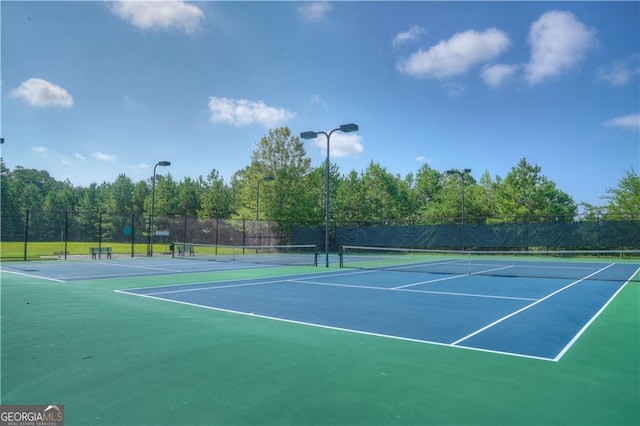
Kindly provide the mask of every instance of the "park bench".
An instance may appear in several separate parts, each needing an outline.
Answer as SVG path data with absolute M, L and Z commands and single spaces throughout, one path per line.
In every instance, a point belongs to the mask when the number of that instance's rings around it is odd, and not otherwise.
M 90 250 L 91 255 L 92 259 L 96 259 L 96 256 L 103 255 L 101 254 L 106 254 L 106 255 L 109 260 L 112 256 L 112 248 L 110 247 L 91 247 Z
M 179 245 L 177 246 L 178 250 L 178 256 L 184 256 L 188 254 L 190 256 L 195 256 L 195 252 L 194 247 L 193 245 Z

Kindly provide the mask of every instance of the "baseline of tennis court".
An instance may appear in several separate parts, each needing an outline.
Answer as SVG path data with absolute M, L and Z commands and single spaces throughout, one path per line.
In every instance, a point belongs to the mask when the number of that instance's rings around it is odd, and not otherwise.
M 116 290 L 121 293 L 211 309 L 314 326 L 420 342 L 554 361 L 558 361 L 638 270 L 637 264 L 608 264 L 577 279 L 535 278 L 465 274 L 422 273 L 376 270 L 339 270 L 272 278 L 253 279 Z M 610 272 L 616 270 L 628 279 L 612 280 Z M 607 274 L 603 279 L 598 279 L 598 274 Z

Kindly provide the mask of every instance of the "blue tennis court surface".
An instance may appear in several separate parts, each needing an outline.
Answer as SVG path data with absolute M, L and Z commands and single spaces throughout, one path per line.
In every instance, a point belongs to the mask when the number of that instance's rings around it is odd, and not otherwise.
M 422 273 L 372 270 L 339 270 L 272 278 L 265 278 L 119 290 L 117 292 L 205 308 L 372 335 L 556 361 L 560 359 L 618 292 L 638 271 L 638 264 L 620 264 L 598 265 L 577 279 L 532 278 L 467 274 Z M 623 279 L 610 279 L 613 269 Z
M 164 275 L 205 272 L 216 272 L 228 270 L 269 268 L 274 265 L 267 265 L 244 263 L 240 266 L 232 262 L 215 262 L 204 260 L 196 260 L 161 258 L 125 258 L 106 260 L 68 261 L 59 262 L 55 261 L 34 261 L 5 263 L 0 266 L 2 272 L 10 273 L 54 281 L 75 281 L 91 279 L 130 278 Z

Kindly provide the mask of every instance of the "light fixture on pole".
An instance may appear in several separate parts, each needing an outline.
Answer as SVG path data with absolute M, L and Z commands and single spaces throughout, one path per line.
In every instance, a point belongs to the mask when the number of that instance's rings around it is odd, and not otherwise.
M 152 196 L 151 213 L 149 222 L 148 243 L 148 256 L 153 256 L 153 229 L 154 219 L 155 197 L 156 173 L 156 167 L 160 166 L 164 167 L 172 165 L 170 161 L 159 161 L 154 167 L 153 171 L 152 188 Z
M 332 130 L 328 133 L 322 131 L 318 132 L 311 131 L 301 132 L 300 137 L 304 139 L 314 139 L 321 134 L 325 135 L 327 140 L 326 159 L 325 188 L 325 245 L 326 267 L 329 267 L 329 215 L 330 211 L 329 198 L 330 183 L 329 185 L 330 171 L 330 158 L 329 154 L 330 142 L 330 137 L 335 131 L 350 132 L 359 131 L 359 125 L 351 123 L 349 124 L 345 124 Z
M 465 169 L 462 171 L 455 169 L 447 170 L 446 173 L 448 175 L 453 175 L 455 174 L 460 176 L 461 180 L 461 250 L 464 250 L 464 209 L 464 175 L 470 173 L 471 173 L 471 169 Z

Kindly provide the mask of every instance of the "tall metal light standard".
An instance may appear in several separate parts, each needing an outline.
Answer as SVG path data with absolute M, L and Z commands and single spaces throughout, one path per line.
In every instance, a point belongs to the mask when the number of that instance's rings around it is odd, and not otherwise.
M 152 198 L 151 213 L 149 223 L 148 249 L 147 256 L 153 256 L 153 228 L 154 220 L 155 198 L 156 172 L 156 167 L 161 166 L 163 167 L 172 165 L 170 161 L 159 161 L 154 167 L 153 173 L 152 188 Z
M 465 169 L 462 171 L 455 169 L 445 171 L 447 175 L 451 175 L 456 174 L 460 176 L 461 180 L 461 250 L 464 250 L 464 175 L 467 173 L 471 173 L 471 169 Z
M 359 131 L 359 125 L 351 123 L 342 125 L 339 127 L 332 130 L 328 133 L 322 131 L 318 132 L 310 131 L 300 133 L 300 138 L 307 139 L 315 139 L 318 135 L 322 134 L 326 136 L 327 142 L 325 184 L 326 184 L 325 193 L 325 243 L 326 267 L 329 267 L 329 214 L 330 210 L 329 201 L 329 194 L 330 186 L 329 182 L 330 172 L 330 158 L 329 154 L 330 138 L 335 131 L 350 132 Z
M 259 225 L 259 209 L 260 189 L 260 184 L 264 181 L 273 181 L 275 177 L 271 176 L 263 176 L 258 182 L 257 186 L 256 205 L 256 230 L 258 229 Z M 259 246 L 260 244 L 260 235 L 258 238 Z

